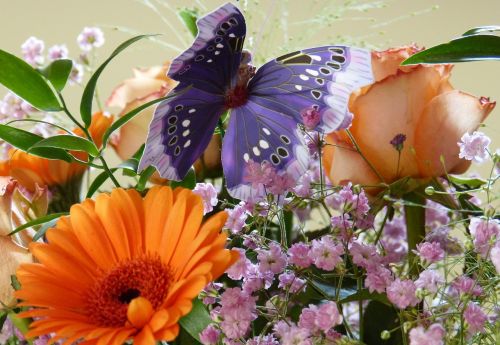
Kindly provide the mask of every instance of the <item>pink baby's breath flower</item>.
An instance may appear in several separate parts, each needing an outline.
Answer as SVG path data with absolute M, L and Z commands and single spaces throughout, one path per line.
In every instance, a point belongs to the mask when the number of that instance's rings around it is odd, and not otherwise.
M 235 250 L 239 252 L 239 257 L 237 261 L 231 266 L 226 270 L 226 272 L 229 278 L 235 280 L 239 280 L 246 276 L 249 268 L 251 264 L 250 260 L 246 257 L 245 252 L 245 250 L 241 248 L 233 248 L 233 250 Z
M 297 277 L 293 272 L 284 272 L 278 277 L 279 283 L 278 287 L 284 289 L 288 289 L 292 293 L 297 293 L 304 290 L 306 286 L 306 281 Z
M 470 302 L 467 306 L 464 312 L 463 316 L 468 325 L 468 330 L 469 334 L 483 333 L 485 331 L 484 326 L 487 319 L 486 315 L 481 308 L 475 302 Z
M 45 46 L 44 42 L 33 36 L 27 39 L 22 45 L 21 47 L 23 58 L 27 63 L 35 67 L 40 65 L 44 63 L 44 58 L 42 54 Z
M 12 92 L 7 92 L 3 99 L 0 102 L 0 118 L 3 117 L 7 118 L 8 120 L 17 119 L 23 119 L 28 115 L 29 109 L 26 105 L 30 105 L 27 103 Z
M 462 158 L 468 160 L 472 160 L 477 163 L 481 163 L 488 158 L 488 154 L 487 150 L 490 143 L 491 139 L 483 133 L 475 130 L 472 134 L 466 133 L 461 137 L 461 141 L 457 143 L 460 148 L 459 158 Z
M 440 273 L 435 270 L 428 269 L 421 272 L 418 279 L 415 281 L 415 285 L 417 288 L 424 289 L 432 293 L 436 293 L 439 287 L 440 286 L 445 283 L 444 279 Z
M 302 309 L 299 319 L 298 324 L 298 326 L 304 329 L 306 329 L 312 334 L 316 333 L 318 330 L 318 328 L 316 324 L 316 319 L 318 308 L 317 306 L 311 304 L 307 307 Z
M 244 181 L 252 183 L 252 188 L 256 189 L 259 188 L 259 185 L 263 185 L 266 186 L 271 184 L 276 174 L 274 167 L 268 162 L 257 163 L 250 159 L 246 164 L 245 168 L 245 172 Z
M 212 325 L 209 325 L 199 334 L 200 340 L 203 345 L 216 345 L 219 340 L 220 336 L 220 330 L 219 330 Z
M 365 245 L 354 241 L 349 249 L 349 253 L 351 254 L 353 262 L 357 265 L 368 270 L 368 269 L 373 268 L 379 265 L 381 261 L 380 257 L 376 250 L 375 246 L 371 245 Z
M 84 67 L 80 64 L 79 64 L 74 61 L 73 62 L 73 66 L 69 77 L 69 81 L 70 85 L 79 84 L 81 84 L 83 80 L 84 71 Z
M 212 211 L 214 206 L 216 206 L 218 202 L 217 191 L 214 186 L 210 183 L 197 183 L 193 191 L 193 192 L 201 197 L 203 201 L 204 209 L 204 214 Z
M 282 338 L 281 339 L 281 344 L 284 345 L 312 345 L 313 343 L 310 337 L 309 331 L 306 329 L 301 328 L 296 326 L 292 326 L 287 333 L 283 334 Z
M 294 244 L 289 248 L 288 253 L 290 263 L 291 263 L 301 268 L 307 268 L 312 264 L 313 260 L 310 256 L 310 246 L 302 242 L 299 242 Z
M 95 48 L 101 47 L 105 43 L 104 35 L 101 29 L 97 27 L 84 27 L 83 31 L 79 34 L 77 38 L 77 42 L 80 48 L 84 51 L 89 51 Z
M 400 309 L 404 309 L 410 306 L 416 305 L 419 301 L 415 295 L 416 287 L 413 281 L 409 280 L 400 280 L 398 277 L 387 289 L 387 296 L 390 301 Z
M 275 195 L 281 195 L 285 194 L 293 188 L 296 184 L 296 180 L 285 171 L 275 174 L 273 179 L 271 183 L 267 187 L 267 191 Z
M 231 230 L 232 233 L 238 233 L 242 230 L 245 225 L 245 222 L 248 216 L 246 212 L 245 205 L 243 204 L 239 204 L 232 209 L 226 210 L 228 214 L 228 217 L 224 226 L 224 228 Z
M 257 258 L 259 261 L 259 267 L 262 272 L 266 272 L 268 271 L 274 274 L 278 274 L 283 272 L 287 262 L 287 258 L 285 253 L 283 253 L 279 244 L 272 242 L 269 246 L 269 250 L 257 250 L 258 253 Z
M 426 225 L 434 229 L 440 226 L 448 224 L 451 218 L 448 215 L 449 209 L 437 203 L 427 199 L 426 206 L 426 218 L 425 216 Z
M 318 106 L 313 106 L 304 109 L 300 111 L 300 115 L 301 115 L 304 126 L 309 130 L 313 130 L 319 123 L 321 119 L 321 115 L 317 107 Z
M 62 59 L 66 59 L 68 56 L 68 48 L 63 44 L 61 45 L 55 45 L 49 48 L 48 51 L 48 59 L 51 61 Z
M 451 287 L 455 289 L 460 293 L 465 294 L 470 294 L 474 296 L 480 296 L 483 292 L 483 290 L 481 286 L 473 279 L 469 277 L 463 275 L 458 277 L 452 282 Z
M 491 251 L 490 258 L 492 262 L 495 267 L 498 274 L 500 274 L 500 241 L 498 241 Z
M 402 239 L 406 238 L 406 226 L 404 217 L 399 216 L 395 216 L 392 220 L 387 222 L 383 230 L 384 236 L 388 237 L 392 239 Z
M 433 263 L 442 260 L 444 257 L 444 251 L 438 242 L 424 242 L 417 245 L 417 250 L 416 251 L 419 256 L 423 260 L 428 263 Z
M 372 294 L 375 290 L 379 293 L 383 293 L 387 287 L 391 284 L 392 280 L 393 280 L 391 271 L 386 268 L 382 266 L 375 267 L 375 269 L 368 271 L 364 284 L 369 290 Z
M 247 341 L 245 345 L 280 345 L 280 344 L 276 338 L 272 335 L 268 335 L 262 336 L 258 335 L 260 336 L 256 336 L 251 339 Z
M 432 324 L 426 331 L 423 326 L 419 326 L 410 330 L 409 335 L 410 341 L 410 345 L 443 345 L 444 343 L 443 338 L 445 334 L 445 330 L 440 324 L 434 323 L 436 324 Z
M 340 244 L 335 244 L 332 239 L 328 236 L 324 236 L 320 239 L 315 239 L 312 243 L 312 247 L 310 252 L 310 256 L 316 266 L 321 269 L 329 271 L 334 269 L 336 265 L 342 261 L 341 256 L 344 252 L 344 247 Z
M 469 229 L 472 236 L 475 249 L 483 258 L 486 258 L 488 254 L 496 240 L 496 239 L 500 237 L 500 222 L 495 219 L 471 218 Z
M 319 156 L 320 149 L 323 144 L 323 142 L 322 135 L 316 131 L 313 131 L 309 132 L 305 132 L 303 136 L 305 144 L 308 150 L 309 154 L 312 158 L 317 159 Z
M 320 329 L 325 332 L 326 332 L 335 326 L 341 324 L 343 319 L 342 315 L 339 312 L 337 306 L 335 302 L 330 301 L 320 305 L 316 313 L 315 325 Z

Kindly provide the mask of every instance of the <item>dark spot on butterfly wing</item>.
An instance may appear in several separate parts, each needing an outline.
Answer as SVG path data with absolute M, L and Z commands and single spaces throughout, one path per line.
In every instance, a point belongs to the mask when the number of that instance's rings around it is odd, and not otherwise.
M 273 153 L 273 154 L 270 155 L 270 158 L 273 164 L 278 165 L 280 163 L 280 159 L 277 155 Z
M 311 93 L 315 99 L 319 99 L 321 96 L 321 92 L 317 90 L 312 90 Z
M 337 62 L 341 64 L 345 63 L 346 60 L 344 56 L 340 55 L 332 55 L 331 58 L 332 60 Z
M 311 64 L 313 60 L 312 59 L 308 54 L 305 54 L 300 51 L 296 51 L 276 58 L 276 61 L 285 64 Z

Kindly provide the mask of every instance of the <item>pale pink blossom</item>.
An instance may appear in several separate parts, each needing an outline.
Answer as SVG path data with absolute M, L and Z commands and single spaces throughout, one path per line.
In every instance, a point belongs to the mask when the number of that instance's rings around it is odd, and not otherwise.
M 410 330 L 409 335 L 410 341 L 410 345 L 443 345 L 444 343 L 443 338 L 446 333 L 444 328 L 440 324 L 436 323 L 430 326 L 426 331 L 423 326 L 419 326 L 414 328 Z
M 80 48 L 84 51 L 89 51 L 95 48 L 101 47 L 105 43 L 104 35 L 101 29 L 97 27 L 84 27 L 84 28 L 77 38 L 77 42 Z
M 342 261 L 341 256 L 344 252 L 344 247 L 340 244 L 335 244 L 332 239 L 328 236 L 324 236 L 320 239 L 315 239 L 312 243 L 312 247 L 310 252 L 310 256 L 316 266 L 321 269 L 329 271 L 334 269 L 336 265 Z
M 390 302 L 397 306 L 400 309 L 404 309 L 410 306 L 415 306 L 419 301 L 415 295 L 416 287 L 413 281 L 409 280 L 400 280 L 398 277 L 387 289 L 387 296 Z
M 467 306 L 464 312 L 463 316 L 468 325 L 468 330 L 469 334 L 483 333 L 485 331 L 484 326 L 487 320 L 487 316 L 479 306 L 475 302 L 470 302 Z
M 34 67 L 42 65 L 44 61 L 43 52 L 45 45 L 43 41 L 33 36 L 31 36 L 23 43 L 21 47 L 23 58 L 26 62 Z
M 213 207 L 217 205 L 218 201 L 217 195 L 218 195 L 217 191 L 214 186 L 210 183 L 197 183 L 193 191 L 193 192 L 201 197 L 203 201 L 204 210 L 204 214 L 211 212 L 213 209 Z
M 462 158 L 468 160 L 472 160 L 477 163 L 481 163 L 487 159 L 489 155 L 487 150 L 488 146 L 491 142 L 491 139 L 483 133 L 475 130 L 472 134 L 466 133 L 462 136 L 458 145 L 460 148 L 459 158 Z

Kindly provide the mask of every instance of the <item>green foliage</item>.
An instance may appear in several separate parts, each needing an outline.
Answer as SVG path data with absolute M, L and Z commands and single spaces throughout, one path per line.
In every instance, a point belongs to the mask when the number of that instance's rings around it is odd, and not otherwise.
M 183 22 L 186 27 L 195 38 L 198 34 L 198 30 L 196 22 L 198 18 L 199 15 L 197 9 L 192 9 L 184 8 L 178 11 L 178 15 Z
M 447 43 L 441 44 L 430 48 L 413 55 L 404 61 L 401 65 L 407 65 L 423 63 L 433 64 L 444 63 L 451 63 L 486 60 L 500 60 L 500 37 L 494 35 L 472 34 L 470 35 L 461 37 L 453 40 Z
M 365 311 L 363 319 L 364 333 L 363 341 L 365 344 L 376 345 L 401 345 L 403 342 L 400 329 L 396 329 L 399 325 L 399 320 L 397 312 L 394 308 L 378 301 L 372 299 L 369 303 Z M 385 330 L 395 330 L 396 331 L 391 332 L 391 337 L 386 340 L 381 340 L 381 333 Z
M 80 108 L 81 117 L 86 127 L 90 126 L 91 120 L 93 99 L 98 80 L 101 74 L 112 59 L 129 46 L 134 43 L 142 39 L 153 36 L 151 35 L 139 35 L 128 40 L 119 45 L 112 53 L 104 63 L 102 63 L 89 80 L 85 88 L 81 99 Z
M 36 219 L 28 222 L 18 227 L 14 230 L 8 234 L 9 236 L 28 228 L 34 226 L 46 223 L 52 220 L 56 219 L 60 217 L 69 214 L 66 212 L 63 212 L 59 213 L 53 213 Z M 41 237 L 39 235 L 37 239 Z
M 72 156 L 62 149 L 42 147 L 31 149 L 32 147 L 44 139 L 44 138 L 33 133 L 5 125 L 0 125 L 0 138 L 13 146 L 26 152 L 30 151 L 31 154 L 50 159 L 57 159 L 72 163 L 73 159 Z
M 190 313 L 180 319 L 179 323 L 182 328 L 197 341 L 199 341 L 199 334 L 211 323 L 211 319 L 209 314 L 205 307 L 201 301 L 196 298 L 193 302 L 193 307 Z
M 169 185 L 173 188 L 180 187 L 191 189 L 195 189 L 194 188 L 196 184 L 196 175 L 193 167 L 190 168 L 190 169 L 183 180 L 179 181 L 171 181 Z
M 65 86 L 70 75 L 72 70 L 73 64 L 72 60 L 66 59 L 60 59 L 54 61 L 49 65 L 40 71 L 50 82 L 54 87 L 58 91 L 62 91 Z
M 35 148 L 39 148 L 43 147 L 48 148 L 56 148 L 68 150 L 84 151 L 94 157 L 99 156 L 99 151 L 93 142 L 78 136 L 74 135 L 56 135 L 39 141 L 33 145 L 28 150 L 28 152 Z
M 41 74 L 24 61 L 13 55 L 0 49 L 0 83 L 36 108 L 47 112 L 58 111 L 62 109 L 56 95 L 50 86 Z

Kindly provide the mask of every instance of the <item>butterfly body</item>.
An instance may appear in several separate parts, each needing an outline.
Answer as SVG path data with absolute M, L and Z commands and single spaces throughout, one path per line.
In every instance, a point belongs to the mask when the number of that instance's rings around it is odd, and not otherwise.
M 180 83 L 173 92 L 179 92 L 179 96 L 162 102 L 157 108 L 151 124 L 144 155 L 140 163 L 140 170 L 153 164 L 166 179 L 181 180 L 196 159 L 201 155 L 208 143 L 220 117 L 227 110 L 231 110 L 222 149 L 222 162 L 228 190 L 232 195 L 241 199 L 248 199 L 263 191 L 254 190 L 246 179 L 245 167 L 250 162 L 268 162 L 277 170 L 298 178 L 305 170 L 309 157 L 297 127 L 305 114 L 317 114 L 320 119 L 315 129 L 326 133 L 348 127 L 352 116 L 347 107 L 350 92 L 372 81 L 370 53 L 362 49 L 339 46 L 327 46 L 301 50 L 271 60 L 256 71 L 250 63 L 249 54 L 242 49 L 246 31 L 244 17 L 234 5 L 228 3 L 198 21 L 199 33 L 192 46 L 172 62 L 168 75 Z

